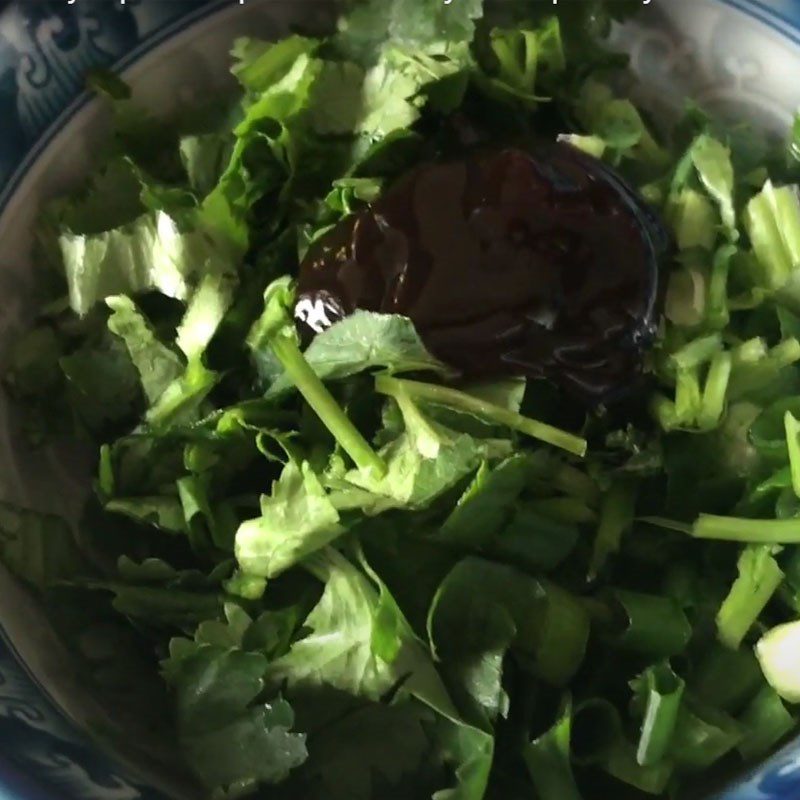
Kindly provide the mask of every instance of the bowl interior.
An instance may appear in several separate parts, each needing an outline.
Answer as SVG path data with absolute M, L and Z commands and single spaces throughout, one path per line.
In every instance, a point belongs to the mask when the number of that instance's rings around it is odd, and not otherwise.
M 737 3 L 714 0 L 677 0 L 647 7 L 634 22 L 614 31 L 613 42 L 631 52 L 633 75 L 627 90 L 659 115 L 669 117 L 690 97 L 710 110 L 737 119 L 750 119 L 767 130 L 785 132 L 800 101 L 800 82 L 786 77 L 800 74 L 800 32 L 774 14 L 760 19 L 753 15 L 757 3 L 744 12 Z M 99 735 L 150 784 L 160 786 L 171 796 L 192 796 L 179 775 L 172 775 L 157 741 L 141 728 L 129 708 L 108 706 L 89 695 L 39 607 L 24 590 L 0 567 L 0 627 L 30 675 L 64 716 L 21 679 L 12 696 L 36 711 L 32 725 L 63 743 L 76 740 L 71 724 Z M 332 4 L 315 0 L 249 0 L 247 4 L 211 3 L 205 14 L 187 15 L 160 30 L 122 62 L 124 78 L 134 87 L 136 101 L 163 116 L 215 90 L 233 86 L 228 71 L 230 42 L 240 34 L 276 38 L 297 24 L 322 23 L 330 19 Z M 35 272 L 30 258 L 36 215 L 43 202 L 74 185 L 88 169 L 96 146 L 109 132 L 109 116 L 102 103 L 80 96 L 65 104 L 57 121 L 37 139 L 0 195 L 0 366 L 6 357 L 8 343 L 24 328 L 33 308 Z M 0 499 L 75 519 L 91 481 L 86 455 L 73 444 L 33 451 L 21 435 L 19 414 L 0 393 Z M 17 669 L 0 641 L 0 680 Z M 0 32 L 11 29 L 13 9 L 0 13 Z M 142 795 L 105 793 L 91 797 L 136 797 Z M 18 107 L 24 111 L 26 99 L 20 96 Z M 3 718 L 4 697 L 0 696 L 0 714 Z

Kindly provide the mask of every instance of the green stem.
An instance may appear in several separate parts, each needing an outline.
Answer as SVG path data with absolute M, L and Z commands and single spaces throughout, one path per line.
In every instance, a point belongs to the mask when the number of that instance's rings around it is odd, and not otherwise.
M 585 456 L 588 446 L 586 440 L 541 422 L 534 420 L 461 391 L 444 386 L 382 376 L 377 376 L 376 381 L 376 390 L 380 393 L 392 396 L 403 390 L 413 397 L 467 412 L 517 431 L 581 457 Z
M 720 609 L 716 619 L 719 639 L 722 644 L 732 650 L 738 650 L 747 633 L 756 621 L 783 580 L 784 575 L 771 553 L 768 545 L 746 547 L 743 551 L 738 562 L 738 575 Z
M 800 544 L 800 519 L 770 520 L 750 519 L 709 515 L 701 515 L 693 525 L 691 533 L 694 538 L 762 544 Z
M 348 454 L 360 470 L 371 471 L 382 477 L 386 472 L 386 465 L 353 424 L 305 359 L 296 342 L 291 337 L 275 336 L 270 343 L 273 351 L 289 377 L 303 397 L 344 450 Z

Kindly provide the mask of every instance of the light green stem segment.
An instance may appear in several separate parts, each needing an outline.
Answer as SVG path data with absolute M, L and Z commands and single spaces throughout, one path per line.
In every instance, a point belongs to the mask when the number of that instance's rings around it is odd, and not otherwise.
M 376 381 L 376 390 L 380 393 L 392 396 L 402 390 L 413 398 L 424 400 L 466 412 L 515 430 L 580 457 L 585 456 L 588 446 L 586 440 L 542 422 L 537 421 L 459 390 L 444 386 L 383 376 L 377 376 Z
M 386 472 L 386 465 L 354 425 L 329 391 L 307 362 L 294 339 L 284 336 L 275 336 L 270 343 L 273 351 L 299 392 L 359 469 L 373 472 L 382 477 Z
M 691 534 L 696 538 L 760 544 L 800 544 L 800 519 L 768 520 L 701 515 L 692 527 Z

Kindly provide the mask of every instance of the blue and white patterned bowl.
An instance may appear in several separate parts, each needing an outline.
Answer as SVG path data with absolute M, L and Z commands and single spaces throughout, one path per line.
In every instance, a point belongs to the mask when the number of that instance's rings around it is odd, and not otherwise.
M 20 0 L 0 7 L 0 206 L 0 368 L 5 344 L 24 323 L 32 280 L 29 259 L 32 224 L 41 201 L 74 183 L 89 164 L 92 147 L 108 130 L 102 110 L 81 91 L 83 74 L 91 66 L 114 66 L 133 84 L 138 98 L 157 113 L 227 81 L 227 53 L 231 40 L 241 34 L 278 36 L 294 22 L 330 16 L 327 0 L 78 0 Z M 114 709 L 101 708 L 82 688 L 80 680 L 32 599 L 0 568 L 0 797 L 15 800 L 140 800 L 192 796 L 177 777 L 169 774 Z M 753 120 L 768 129 L 784 132 L 800 102 L 800 0 L 651 0 L 635 23 L 615 32 L 616 41 L 630 51 L 639 81 L 630 91 L 659 112 L 679 108 L 689 95 L 713 111 Z M 65 451 L 31 454 L 18 434 L 13 410 L 0 396 L 0 498 L 74 516 L 86 487 L 79 460 Z M 720 796 L 719 800 L 797 800 L 800 796 L 800 739 Z

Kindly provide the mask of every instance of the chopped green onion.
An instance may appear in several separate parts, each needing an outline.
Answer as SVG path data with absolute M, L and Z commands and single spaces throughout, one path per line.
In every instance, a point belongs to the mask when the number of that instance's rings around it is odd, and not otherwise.
M 675 411 L 680 427 L 689 427 L 695 422 L 700 412 L 702 403 L 698 367 L 693 367 L 679 369 L 677 377 L 675 399 Z
M 706 307 L 706 322 L 709 327 L 718 330 L 724 329 L 728 324 L 730 317 L 728 302 L 728 284 L 731 260 L 737 251 L 735 246 L 728 244 L 720 248 L 715 254 L 708 284 L 708 295 Z
M 700 410 L 697 420 L 698 427 L 702 430 L 713 430 L 720 422 L 724 411 L 726 395 L 732 368 L 732 361 L 729 353 L 722 352 L 715 355 L 711 363 L 702 397 Z
M 606 760 L 615 742 L 622 736 L 623 727 L 619 712 L 613 704 L 603 698 L 592 698 L 582 702 L 574 708 L 572 727 L 572 759 L 575 764 L 582 766 L 598 765 Z
M 769 546 L 760 545 L 745 547 L 738 561 L 738 576 L 733 584 L 716 617 L 718 637 L 721 643 L 732 650 L 736 650 L 783 580 L 783 573 L 773 557 Z
M 694 327 L 700 324 L 707 313 L 707 292 L 706 281 L 702 273 L 697 269 L 686 268 L 673 272 L 669 278 L 665 303 L 665 314 L 668 320 L 679 326 L 686 327 Z
M 800 361 L 800 342 L 795 338 L 788 338 L 774 347 L 763 359 L 749 363 L 734 364 L 729 391 L 729 397 L 734 400 L 763 389 L 771 384 L 782 370 Z
M 709 250 L 713 249 L 717 236 L 717 229 L 719 222 L 716 210 L 706 195 L 687 186 L 675 196 L 671 198 L 667 214 L 675 233 L 679 249 L 683 251 L 698 248 Z
M 585 456 L 588 446 L 586 440 L 541 422 L 523 416 L 507 409 L 455 389 L 439 385 L 407 380 L 402 380 L 383 375 L 376 377 L 376 390 L 380 393 L 392 396 L 402 387 L 412 397 L 470 413 L 487 420 L 520 432 L 581 457 Z
M 635 788 L 642 792 L 659 797 L 663 796 L 672 777 L 674 769 L 670 762 L 666 761 L 654 766 L 643 766 L 638 763 L 636 757 L 636 747 L 625 740 L 619 740 L 612 748 L 603 767 L 608 774 L 620 781 Z
M 619 590 L 614 590 L 610 595 L 614 602 L 614 621 L 608 634 L 611 641 L 619 647 L 656 658 L 676 655 L 684 650 L 691 636 L 692 629 L 682 609 L 671 598 Z
M 650 667 L 632 683 L 633 689 L 647 700 L 636 755 L 637 762 L 642 766 L 654 766 L 663 761 L 667 754 L 676 726 L 685 686 L 684 681 L 670 669 L 668 661 Z
M 745 209 L 744 221 L 760 266 L 763 271 L 763 279 L 767 287 L 773 291 L 782 288 L 789 278 L 796 265 L 800 264 L 800 205 L 798 201 L 796 188 L 792 187 L 775 188 L 771 182 L 767 180 L 761 193 L 752 198 Z
M 684 703 L 680 709 L 671 747 L 671 756 L 679 766 L 689 770 L 702 770 L 708 768 L 738 745 L 744 737 L 742 726 L 725 713 L 705 705 L 693 704 L 690 708 Z
M 668 432 L 676 429 L 680 427 L 681 421 L 678 416 L 675 402 L 661 394 L 655 394 L 651 400 L 651 411 L 652 415 L 662 429 Z
M 739 720 L 746 732 L 738 747 L 740 753 L 745 760 L 750 761 L 763 757 L 795 727 L 796 720 L 786 708 L 779 695 L 770 686 L 764 686 L 744 711 Z
M 575 782 L 570 763 L 572 714 L 572 702 L 568 698 L 564 703 L 558 718 L 552 728 L 531 743 L 524 749 L 523 756 L 538 796 L 542 800 L 583 800 Z
M 733 650 L 714 643 L 694 672 L 689 683 L 689 689 L 694 696 L 699 697 L 708 705 L 731 714 L 739 712 L 746 703 L 751 700 L 763 683 L 763 676 L 758 662 L 752 649 L 748 648 Z
M 756 363 L 767 356 L 768 352 L 768 348 L 764 339 L 758 337 L 746 341 L 736 346 L 732 352 L 733 365 L 737 366 L 749 363 Z
M 696 339 L 681 348 L 670 356 L 671 361 L 677 369 L 690 369 L 704 364 L 710 361 L 723 347 L 722 337 L 718 332 L 710 335 Z
M 584 472 L 579 469 L 568 464 L 562 464 L 556 468 L 555 472 L 549 471 L 547 476 L 552 482 L 554 488 L 570 496 L 583 500 L 586 505 L 593 508 L 599 499 L 600 491 L 594 480 Z

